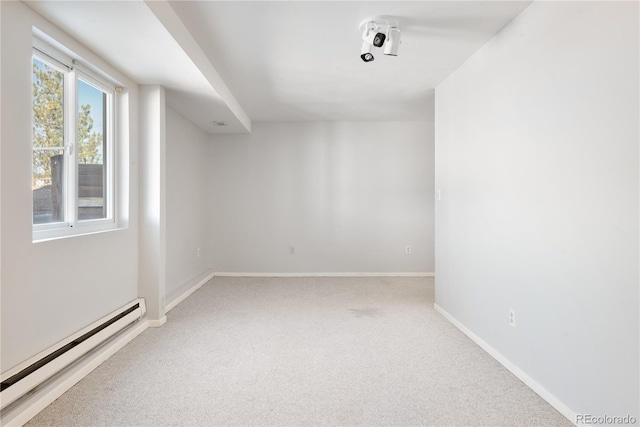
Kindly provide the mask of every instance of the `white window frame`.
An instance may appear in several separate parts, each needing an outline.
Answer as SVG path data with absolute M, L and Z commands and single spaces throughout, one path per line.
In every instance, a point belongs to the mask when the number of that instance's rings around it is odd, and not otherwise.
M 86 66 L 39 39 L 33 38 L 33 57 L 64 73 L 64 154 L 65 158 L 64 183 L 64 220 L 60 222 L 41 224 L 33 224 L 33 241 L 36 242 L 106 231 L 118 228 L 116 201 L 116 154 L 117 146 L 115 138 L 117 123 L 117 85 L 92 70 L 90 66 Z M 78 116 L 77 95 L 78 79 L 107 93 L 106 118 L 106 147 L 103 152 L 105 181 L 106 187 L 103 192 L 106 204 L 105 209 L 105 218 L 96 219 L 78 220 L 78 201 L 77 190 L 78 186 L 77 130 Z

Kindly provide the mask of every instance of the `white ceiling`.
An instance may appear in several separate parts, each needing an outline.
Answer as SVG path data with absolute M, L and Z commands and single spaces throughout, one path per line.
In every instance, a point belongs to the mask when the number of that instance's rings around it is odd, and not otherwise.
M 528 5 L 531 1 L 281 1 L 147 1 L 112 2 L 90 1 L 55 2 L 38 1 L 26 3 L 137 82 L 143 84 L 161 84 L 167 87 L 167 102 L 208 133 L 248 131 L 246 116 L 253 121 L 360 120 L 431 120 L 433 116 L 433 89 Z M 365 63 L 360 59 L 361 35 L 358 23 L 372 15 L 391 15 L 397 18 L 403 36 L 398 57 L 386 57 L 378 48 L 373 62 Z M 218 120 L 228 121 L 228 128 L 216 128 L 211 122 Z
M 46 18 L 139 84 L 159 84 L 165 86 L 167 102 L 206 132 L 241 132 L 246 130 L 190 57 L 156 16 L 142 0 L 136 1 L 23 1 L 31 8 Z M 213 120 L 222 120 L 230 124 L 227 128 L 217 128 L 212 124 Z

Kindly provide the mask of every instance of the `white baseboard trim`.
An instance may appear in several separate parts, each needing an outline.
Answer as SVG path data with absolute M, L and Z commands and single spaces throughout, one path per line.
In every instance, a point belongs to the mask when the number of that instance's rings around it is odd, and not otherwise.
M 223 277 L 435 277 L 435 273 L 431 272 L 349 272 L 333 272 L 311 273 L 264 273 L 242 272 L 216 272 L 214 276 Z
M 101 364 L 131 341 L 148 327 L 148 321 L 141 320 L 119 336 L 114 337 L 112 341 L 97 349 L 59 376 L 48 383 L 46 383 L 30 395 L 26 395 L 23 399 L 15 402 L 14 406 L 8 408 L 4 411 L 0 420 L 0 425 L 10 427 L 21 427 L 41 411 L 76 384 Z
M 170 310 L 174 308 L 188 297 L 194 292 L 214 277 L 215 273 L 213 272 L 207 272 L 200 279 L 196 279 L 194 284 L 187 289 L 187 290 L 171 300 L 165 307 L 165 313 L 169 312 Z
M 577 419 L 577 414 L 569 408 L 541 385 L 534 380 L 527 374 L 517 366 L 470 330 L 445 310 L 437 304 L 434 304 L 434 309 L 460 330 L 485 351 L 536 393 L 546 401 L 571 422 L 575 424 Z
M 164 316 L 158 320 L 147 319 L 146 321 L 148 322 L 148 327 L 150 327 L 154 328 L 159 327 L 165 324 L 167 320 L 166 314 L 165 316 Z

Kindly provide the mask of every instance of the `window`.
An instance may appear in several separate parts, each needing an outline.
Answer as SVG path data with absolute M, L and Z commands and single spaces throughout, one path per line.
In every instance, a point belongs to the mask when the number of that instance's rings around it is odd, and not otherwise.
M 32 216 L 34 240 L 46 239 L 103 230 L 115 227 L 114 190 L 114 149 L 115 85 L 107 81 L 90 68 L 82 66 L 62 53 L 38 40 L 34 44 L 32 64 L 32 99 L 33 103 L 32 120 L 32 179 L 33 209 Z

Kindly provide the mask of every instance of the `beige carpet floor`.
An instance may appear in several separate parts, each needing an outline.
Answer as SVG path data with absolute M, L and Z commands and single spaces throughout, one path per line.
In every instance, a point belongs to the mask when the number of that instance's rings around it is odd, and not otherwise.
M 170 312 L 165 326 L 147 330 L 34 418 L 27 426 L 203 426 L 226 425 L 456 425 L 515 426 L 534 425 L 559 426 L 572 424 L 435 311 L 433 278 L 215 278 Z

